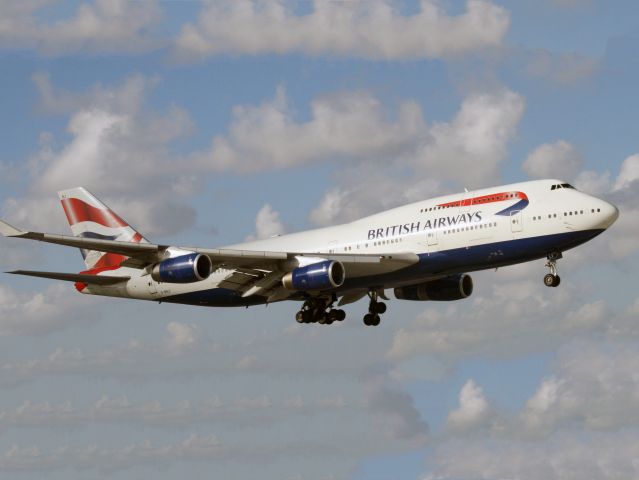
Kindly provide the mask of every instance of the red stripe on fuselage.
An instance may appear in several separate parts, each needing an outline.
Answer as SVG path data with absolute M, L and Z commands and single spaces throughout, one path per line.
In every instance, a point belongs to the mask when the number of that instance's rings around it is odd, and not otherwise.
M 125 221 L 112 211 L 107 209 L 101 209 L 94 207 L 79 199 L 73 198 L 66 198 L 61 200 L 62 205 L 70 225 L 74 225 L 81 222 L 90 221 L 97 223 L 106 227 L 115 228 L 125 227 L 129 226 Z
M 527 200 L 528 198 L 526 194 L 522 192 L 504 192 L 476 197 L 475 197 L 437 205 L 445 208 L 487 204 L 492 203 L 515 199 L 520 199 Z

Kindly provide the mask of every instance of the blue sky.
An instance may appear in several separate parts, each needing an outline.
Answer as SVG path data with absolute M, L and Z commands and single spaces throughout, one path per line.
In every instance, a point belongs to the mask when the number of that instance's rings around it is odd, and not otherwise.
M 639 241 L 638 61 L 639 27 L 636 2 L 598 0 L 301 2 L 29 2 L 8 0 L 0 8 L 0 125 L 0 208 L 2 218 L 21 227 L 68 233 L 55 191 L 83 184 L 154 241 L 186 245 L 219 246 L 257 237 L 333 224 L 438 194 L 556 175 L 620 206 L 621 218 L 610 231 L 561 260 L 562 287 L 551 291 L 542 285 L 543 262 L 474 274 L 476 290 L 471 299 L 451 304 L 392 302 L 380 328 L 363 328 L 364 304 L 349 306 L 347 322 L 329 327 L 296 325 L 292 303 L 233 310 L 198 308 L 79 296 L 71 286 L 5 276 L 0 282 L 0 478 L 87 478 L 190 478 L 369 479 L 637 478 L 639 329 L 639 300 L 636 293 Z M 0 268 L 80 271 L 82 258 L 75 250 L 4 240 L 0 246 Z

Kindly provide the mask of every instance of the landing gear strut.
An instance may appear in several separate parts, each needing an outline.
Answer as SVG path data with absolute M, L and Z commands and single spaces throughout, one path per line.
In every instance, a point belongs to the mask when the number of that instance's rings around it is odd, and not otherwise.
M 380 314 L 385 313 L 387 309 L 385 303 L 378 300 L 378 292 L 375 290 L 371 290 L 368 294 L 370 298 L 369 309 L 369 313 L 366 314 L 363 319 L 363 323 L 368 326 L 378 326 L 380 323 Z
M 544 276 L 544 284 L 548 287 L 555 287 L 559 286 L 561 280 L 558 274 L 557 267 L 557 260 L 562 258 L 562 252 L 553 252 L 547 255 L 548 261 L 545 266 L 549 268 L 551 272 Z
M 333 309 L 332 306 L 334 302 L 334 299 L 329 299 L 313 298 L 307 300 L 303 305 L 301 310 L 297 312 L 295 318 L 298 323 L 317 323 L 325 325 L 329 325 L 336 321 L 342 321 L 345 319 L 346 315 L 345 311 L 340 309 Z

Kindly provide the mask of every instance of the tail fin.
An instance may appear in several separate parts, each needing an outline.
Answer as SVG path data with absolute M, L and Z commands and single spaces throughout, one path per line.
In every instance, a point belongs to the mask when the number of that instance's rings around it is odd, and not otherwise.
M 145 238 L 114 212 L 88 191 L 81 187 L 57 192 L 74 236 L 78 237 L 125 241 L 140 243 L 149 243 Z M 117 254 L 80 249 L 87 269 L 91 270 L 118 267 L 127 257 Z

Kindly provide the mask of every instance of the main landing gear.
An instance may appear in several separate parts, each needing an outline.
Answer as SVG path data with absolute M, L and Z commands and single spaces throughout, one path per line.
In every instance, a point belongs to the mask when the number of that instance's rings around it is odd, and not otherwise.
M 369 306 L 369 313 L 366 314 L 363 319 L 363 323 L 367 326 L 378 326 L 380 323 L 380 314 L 386 313 L 386 305 L 384 302 L 378 301 L 378 295 L 377 291 L 373 290 L 369 292 L 370 301 Z
M 563 257 L 561 252 L 553 252 L 547 255 L 548 263 L 547 261 L 546 265 L 550 270 L 550 272 L 544 276 L 544 284 L 548 287 L 555 287 L 559 286 L 561 280 L 558 274 L 556 262 Z
M 332 306 L 334 300 L 318 298 L 313 298 L 307 300 L 303 305 L 301 310 L 296 313 L 296 321 L 299 323 L 318 323 L 324 325 L 329 325 L 337 321 L 342 321 L 345 319 L 346 315 L 345 311 L 340 309 L 333 309 Z

